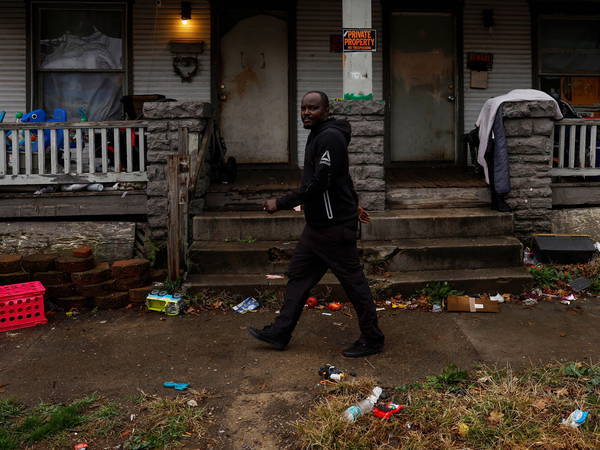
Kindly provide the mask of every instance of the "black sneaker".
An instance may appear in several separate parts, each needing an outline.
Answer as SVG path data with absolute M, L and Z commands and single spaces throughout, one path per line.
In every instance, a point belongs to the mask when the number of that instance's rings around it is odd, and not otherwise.
M 285 337 L 278 333 L 274 332 L 270 325 L 264 327 L 261 331 L 254 328 L 248 328 L 248 331 L 253 337 L 269 344 L 278 350 L 284 350 L 286 347 L 290 339 L 289 337 Z
M 378 345 L 371 344 L 367 344 L 360 342 L 356 342 L 349 348 L 345 349 L 342 353 L 343 356 L 348 357 L 354 357 L 352 358 L 368 356 L 374 354 L 381 353 L 383 350 L 383 344 L 376 344 Z

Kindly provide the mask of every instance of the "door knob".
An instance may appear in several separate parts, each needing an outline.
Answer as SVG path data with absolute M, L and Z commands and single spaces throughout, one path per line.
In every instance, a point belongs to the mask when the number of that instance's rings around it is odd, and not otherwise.
M 455 100 L 455 96 L 448 96 L 447 98 L 449 102 L 454 102 Z

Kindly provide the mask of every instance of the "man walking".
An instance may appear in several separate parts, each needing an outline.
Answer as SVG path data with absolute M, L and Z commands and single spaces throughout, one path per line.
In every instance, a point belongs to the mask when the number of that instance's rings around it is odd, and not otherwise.
M 286 288 L 284 304 L 274 323 L 260 330 L 249 328 L 250 334 L 280 350 L 285 349 L 302 312 L 310 291 L 321 279 L 330 268 L 342 285 L 357 314 L 361 335 L 355 344 L 341 353 L 348 357 L 360 357 L 378 353 L 383 350 L 384 336 L 378 326 L 376 310 L 368 283 L 364 275 L 357 251 L 358 221 L 369 222 L 369 214 L 358 206 L 358 200 L 349 171 L 348 153 L 347 149 L 352 131 L 348 121 L 329 118 L 329 101 L 327 95 L 319 91 L 310 91 L 303 96 L 301 107 L 301 117 L 304 127 L 311 130 L 306 144 L 304 170 L 301 187 L 281 198 L 267 200 L 262 207 L 271 214 L 279 210 L 288 210 L 303 204 L 306 224 L 288 270 L 289 281 Z

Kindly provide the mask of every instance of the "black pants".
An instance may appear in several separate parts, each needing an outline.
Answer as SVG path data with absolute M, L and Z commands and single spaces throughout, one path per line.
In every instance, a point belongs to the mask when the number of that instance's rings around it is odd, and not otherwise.
M 371 291 L 362 269 L 357 248 L 357 224 L 354 220 L 352 223 L 320 229 L 314 229 L 306 225 L 292 259 L 288 271 L 289 280 L 286 288 L 284 304 L 273 326 L 274 330 L 285 336 L 291 335 L 301 315 L 311 289 L 318 283 L 329 268 L 339 280 L 356 311 L 361 333 L 359 341 L 366 344 L 382 345 L 385 337 L 378 326 L 376 308 L 372 298 Z

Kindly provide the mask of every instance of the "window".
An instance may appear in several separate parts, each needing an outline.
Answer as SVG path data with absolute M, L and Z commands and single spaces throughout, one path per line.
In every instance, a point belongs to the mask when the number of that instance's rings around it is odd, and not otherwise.
M 541 89 L 549 93 L 558 95 L 581 111 L 596 115 L 600 110 L 600 17 L 592 15 L 586 16 L 548 15 L 541 15 L 538 19 L 538 73 Z
M 33 54 L 34 105 L 51 113 L 56 108 L 64 108 L 67 112 L 69 121 L 77 121 L 86 116 L 90 121 L 117 120 L 122 117 L 120 100 L 127 88 L 126 4 L 121 2 L 80 4 L 76 2 L 41 2 L 34 2 L 33 11 Z

